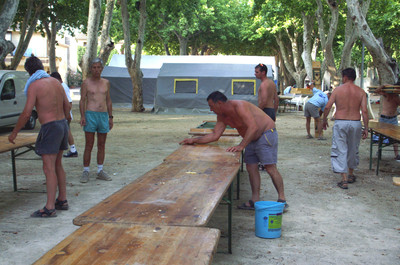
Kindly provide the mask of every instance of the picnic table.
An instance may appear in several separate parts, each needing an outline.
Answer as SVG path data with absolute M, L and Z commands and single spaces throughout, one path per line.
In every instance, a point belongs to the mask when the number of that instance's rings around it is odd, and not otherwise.
M 13 181 L 14 191 L 17 191 L 17 185 L 16 164 L 15 162 L 17 157 L 22 155 L 30 151 L 34 151 L 35 147 L 34 146 L 37 137 L 37 133 L 28 133 L 20 132 L 15 140 L 15 144 L 10 143 L 8 140 L 8 135 L 0 135 L 0 153 L 11 151 L 11 161 L 12 165 Z M 22 149 L 21 151 L 18 149 Z
M 369 168 L 371 171 L 372 167 L 373 140 L 373 135 L 377 135 L 379 137 L 378 140 L 378 155 L 376 171 L 376 175 L 378 175 L 379 171 L 379 164 L 381 159 L 382 153 L 382 149 L 387 146 L 391 145 L 394 143 L 400 142 L 400 127 L 398 126 L 386 123 L 374 121 L 370 121 L 369 124 L 369 129 L 371 137 L 370 140 L 370 164 Z M 383 141 L 385 137 L 389 138 L 389 143 L 385 144 Z
M 202 157 L 197 153 L 202 153 L 206 149 L 197 146 L 183 146 L 179 149 L 182 153 L 174 153 L 161 164 L 110 196 L 95 206 L 80 215 L 73 220 L 74 224 L 80 226 L 85 224 L 98 222 L 149 225 L 196 226 L 206 226 L 220 202 L 224 199 L 224 195 L 228 192 L 228 198 L 224 201 L 228 202 L 228 249 L 231 254 L 232 202 L 232 183 L 240 168 L 239 155 L 227 153 L 224 148 L 216 146 L 209 149 L 209 156 L 213 160 L 192 160 L 196 157 Z M 189 154 L 186 150 L 198 147 L 198 149 L 192 149 L 193 155 Z M 219 155 L 215 151 L 219 149 Z
M 212 258 L 217 246 L 220 232 L 216 229 L 193 227 L 165 226 L 120 224 L 93 223 L 82 226 L 39 259 L 33 264 L 85 264 L 169 264 L 173 265 L 200 264 L 211 264 Z
M 294 97 L 294 95 L 290 95 L 290 94 L 288 95 L 278 95 L 279 101 L 279 103 L 278 108 L 282 106 L 284 107 L 283 112 L 287 111 L 286 110 L 286 106 L 288 103 L 289 105 L 291 101 Z
M 388 93 L 400 94 L 400 85 L 384 85 L 384 89 L 383 87 L 382 91 Z M 370 93 L 377 93 L 374 91 L 380 86 L 368 86 L 368 89 Z

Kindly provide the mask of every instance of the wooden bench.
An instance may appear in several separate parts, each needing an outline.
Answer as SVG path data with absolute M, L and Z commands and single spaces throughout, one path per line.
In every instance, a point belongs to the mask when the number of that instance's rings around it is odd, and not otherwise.
M 398 126 L 386 123 L 374 121 L 370 121 L 369 124 L 369 129 L 371 137 L 370 140 L 370 164 L 369 168 L 371 171 L 372 167 L 372 163 L 373 143 L 373 135 L 377 135 L 379 137 L 378 144 L 378 155 L 376 171 L 376 175 L 378 175 L 379 171 L 379 164 L 381 159 L 383 147 L 388 146 L 396 142 L 400 142 L 400 127 Z M 390 138 L 392 141 L 391 140 L 388 145 L 383 143 L 383 138 L 385 137 Z
M 82 226 L 39 259 L 33 264 L 85 264 L 169 264 L 173 265 L 200 264 L 211 264 L 212 258 L 216 250 L 220 234 L 219 230 L 206 228 L 170 226 L 140 225 L 94 223 Z
M 17 191 L 17 184 L 16 165 L 15 161 L 17 157 L 30 151 L 34 151 L 35 148 L 34 145 L 36 143 L 37 133 L 19 133 L 15 140 L 15 144 L 10 143 L 8 140 L 8 135 L 0 135 L 0 153 L 2 153 L 10 151 L 11 153 L 12 170 L 13 176 L 13 181 L 14 191 Z M 19 149 L 23 149 L 23 150 L 19 152 Z

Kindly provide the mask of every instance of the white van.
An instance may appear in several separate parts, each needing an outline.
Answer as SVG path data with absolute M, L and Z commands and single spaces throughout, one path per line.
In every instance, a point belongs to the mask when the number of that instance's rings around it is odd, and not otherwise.
M 24 88 L 29 76 L 27 72 L 16 71 L 12 70 L 0 70 L 0 127 L 2 127 L 16 124 L 18 119 L 24 108 L 26 101 L 26 97 L 24 93 Z M 33 110 L 31 116 L 24 129 L 34 129 L 36 124 L 36 120 L 38 116 L 36 110 Z

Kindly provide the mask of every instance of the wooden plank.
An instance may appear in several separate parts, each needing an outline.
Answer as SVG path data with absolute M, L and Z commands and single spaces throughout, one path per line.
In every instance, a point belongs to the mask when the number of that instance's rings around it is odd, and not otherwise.
M 208 144 L 206 145 L 183 145 L 168 156 L 163 160 L 166 162 L 177 162 L 204 161 L 208 161 L 218 163 L 226 164 L 239 163 L 240 159 L 240 152 L 226 152 L 226 146 L 216 145 L 212 145 Z
M 400 141 L 400 127 L 392 124 L 387 123 L 370 121 L 369 124 L 369 129 L 384 136 L 389 137 L 397 141 Z
M 201 136 L 209 134 L 213 132 L 213 129 L 201 128 L 191 128 L 189 132 L 190 135 Z M 222 135 L 223 136 L 240 136 L 237 130 L 235 129 L 225 129 Z
M 211 264 L 212 258 L 216 250 L 221 231 L 215 229 L 192 227 L 133 225 L 96 223 L 86 225 L 77 230 L 65 239 L 33 264 L 80 264 L 84 265 L 91 264 L 169 264 L 174 265 L 185 264 Z
M 145 174 L 73 220 L 74 225 L 81 225 L 92 222 L 108 222 L 138 224 L 167 225 L 194 226 L 203 226 L 207 224 L 216 208 L 235 177 L 240 167 L 239 159 L 235 159 L 236 163 L 219 163 L 203 161 L 180 162 L 174 163 L 163 163 Z
M 0 138 L 0 153 L 6 152 L 15 149 L 35 144 L 38 133 L 19 133 L 16 138 L 15 140 L 15 144 L 10 143 L 8 140 L 8 135 L 1 135 Z

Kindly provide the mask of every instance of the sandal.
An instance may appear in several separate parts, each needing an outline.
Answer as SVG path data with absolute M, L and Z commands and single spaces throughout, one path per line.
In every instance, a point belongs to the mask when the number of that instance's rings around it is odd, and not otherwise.
M 57 199 L 56 198 L 55 205 L 55 209 L 60 210 L 68 210 L 69 208 L 68 202 L 67 200 L 61 201 Z
M 356 180 L 356 176 L 354 175 L 348 175 L 348 181 L 346 181 L 350 184 L 355 182 Z
M 55 217 L 57 216 L 55 208 L 50 210 L 45 207 L 41 210 L 43 211 L 39 210 L 38 210 L 31 214 L 31 217 L 37 217 L 44 218 Z
M 348 189 L 348 185 L 347 187 L 348 182 L 346 181 L 340 181 L 342 182 L 338 182 L 337 184 L 340 188 L 344 189 Z
M 251 200 L 248 201 L 249 205 L 246 205 L 246 203 L 241 204 L 243 205 L 238 205 L 237 208 L 243 210 L 255 210 L 254 206 L 254 202 Z

